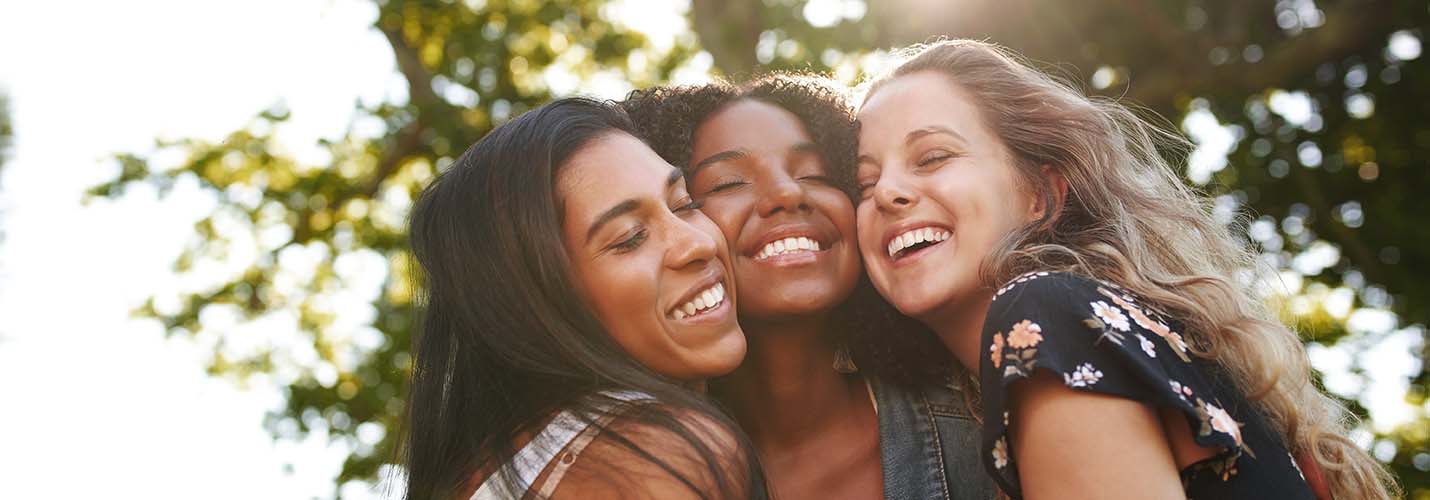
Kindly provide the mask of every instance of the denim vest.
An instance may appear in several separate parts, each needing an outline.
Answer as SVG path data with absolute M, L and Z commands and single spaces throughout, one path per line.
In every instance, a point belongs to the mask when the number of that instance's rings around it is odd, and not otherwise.
M 880 450 L 882 462 L 884 497 L 891 500 L 900 499 L 988 500 L 994 498 L 996 490 L 991 479 L 984 470 L 979 455 L 980 444 L 979 439 L 980 428 L 965 405 L 959 388 L 952 386 L 929 386 L 920 391 L 914 391 L 871 376 L 868 380 L 877 402 Z

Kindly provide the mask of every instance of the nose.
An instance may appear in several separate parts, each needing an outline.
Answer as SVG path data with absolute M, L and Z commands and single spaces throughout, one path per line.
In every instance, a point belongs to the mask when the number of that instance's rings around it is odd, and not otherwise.
M 784 173 L 779 173 L 761 182 L 760 196 L 756 208 L 759 215 L 767 217 L 783 211 L 795 212 L 810 210 L 804 188 L 799 181 Z
M 879 210 L 886 212 L 898 212 L 910 208 L 918 202 L 917 194 L 904 181 L 896 175 L 882 175 L 873 188 L 873 197 Z
M 668 225 L 667 233 L 669 242 L 665 254 L 665 265 L 671 269 L 681 269 L 693 266 L 703 266 L 717 257 L 719 246 L 725 244 L 723 238 L 719 234 L 705 231 L 688 221 L 677 217 L 672 217 Z M 701 214 L 697 214 L 692 217 L 706 217 Z

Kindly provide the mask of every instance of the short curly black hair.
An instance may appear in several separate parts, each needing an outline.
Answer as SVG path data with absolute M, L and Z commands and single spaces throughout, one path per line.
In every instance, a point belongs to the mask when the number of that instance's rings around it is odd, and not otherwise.
M 821 154 L 832 179 L 857 205 L 858 199 L 855 177 L 857 152 L 857 131 L 845 87 L 819 75 L 788 73 L 770 73 L 738 85 L 722 81 L 702 85 L 655 87 L 633 91 L 620 105 L 630 116 L 639 135 L 666 161 L 682 169 L 690 168 L 694 134 L 708 117 L 737 101 L 751 99 L 777 106 L 793 114 L 799 119 Z M 953 371 L 949 352 L 924 325 L 900 314 L 877 293 L 866 277 L 862 276 L 854 292 L 837 314 L 848 316 L 834 323 L 850 326 L 837 340 L 848 342 L 859 366 L 888 380 L 905 385 L 947 383 Z

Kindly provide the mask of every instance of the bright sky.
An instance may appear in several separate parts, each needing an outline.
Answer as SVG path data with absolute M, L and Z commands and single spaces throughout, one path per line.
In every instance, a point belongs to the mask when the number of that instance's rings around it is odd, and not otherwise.
M 203 373 L 204 347 L 187 338 L 166 339 L 157 323 L 129 319 L 129 311 L 158 289 L 175 286 L 170 266 L 207 202 L 192 189 L 181 188 L 165 201 L 142 189 L 120 201 L 80 204 L 84 189 L 113 175 L 112 152 L 148 150 L 156 137 L 216 139 L 243 126 L 257 113 L 282 99 L 294 118 L 279 131 L 285 145 L 301 157 L 316 158 L 315 139 L 340 135 L 350 120 L 354 101 L 374 102 L 405 93 L 384 39 L 370 28 L 376 9 L 365 0 L 251 0 L 240 2 L 161 0 L 54 2 L 16 0 L 0 3 L 0 88 L 10 95 L 17 138 L 0 185 L 0 401 L 6 402 L 0 413 L 0 498 L 98 497 L 127 498 L 303 498 L 327 496 L 346 450 L 317 435 L 302 443 L 274 442 L 261 425 L 265 412 L 282 404 L 277 389 L 257 383 L 246 390 Z M 1380 335 L 1378 366 L 1389 366 L 1373 373 L 1372 408 L 1392 421 L 1409 416 L 1397 399 L 1405 387 L 1396 377 L 1419 366 L 1405 354 L 1419 340 L 1418 330 Z M 633 0 L 623 13 L 644 15 L 656 39 L 668 39 L 684 21 L 658 0 Z M 1361 382 L 1346 373 L 1352 361 L 1343 351 L 1319 348 L 1312 356 L 1333 375 L 1328 385 L 1353 388 Z M 863 3 L 830 1 L 841 16 L 854 17 Z M 698 80 L 710 61 L 696 61 L 690 79 Z M 1215 119 L 1193 127 L 1216 133 Z M 359 499 L 366 492 L 352 489 L 344 494 Z
M 233 383 L 204 376 L 200 347 L 186 339 L 166 340 L 157 323 L 128 320 L 128 312 L 171 278 L 170 265 L 189 235 L 203 200 L 183 188 L 165 202 L 145 192 L 116 203 L 80 204 L 82 190 L 114 172 L 104 157 L 116 151 L 146 151 L 157 137 L 218 139 L 282 98 L 294 113 L 282 132 L 285 143 L 301 154 L 320 136 L 337 136 L 346 128 L 355 99 L 378 102 L 395 82 L 391 52 L 383 38 L 370 28 L 376 8 L 362 0 L 199 2 L 187 0 L 144 0 L 124 2 L 0 2 L 0 86 L 10 95 L 17 136 L 11 161 L 5 165 L 0 191 L 0 379 L 0 470 L 4 470 L 0 498 L 95 497 L 128 498 L 304 498 L 329 495 L 344 452 L 318 436 L 304 443 L 275 443 L 261 426 L 264 412 L 282 403 L 274 387 L 237 388 Z

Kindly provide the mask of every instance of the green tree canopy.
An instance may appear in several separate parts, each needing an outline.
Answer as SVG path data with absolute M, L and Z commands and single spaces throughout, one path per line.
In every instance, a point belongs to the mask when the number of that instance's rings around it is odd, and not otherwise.
M 0 175 L 3 175 L 4 170 L 4 166 L 9 157 L 11 147 L 13 140 L 14 130 L 10 115 L 9 103 L 9 99 L 5 93 L 0 92 Z M 0 241 L 4 241 L 4 234 L 3 229 L 0 229 Z M 4 188 L 1 184 L 0 188 Z
M 8 158 L 9 152 L 13 138 L 14 131 L 10 116 L 8 98 L 5 93 L 0 93 L 0 167 L 2 167 Z M 1 168 L 0 172 L 4 172 Z
M 151 154 L 120 154 L 120 174 L 92 191 L 97 196 L 120 197 L 133 182 L 168 187 L 191 178 L 218 200 L 213 213 L 196 225 L 193 242 L 174 265 L 177 272 L 223 275 L 173 297 L 155 296 L 138 313 L 161 321 L 171 334 L 215 337 L 211 372 L 243 381 L 257 374 L 286 388 L 287 406 L 269 417 L 267 426 L 279 439 L 299 439 L 320 426 L 353 449 L 336 481 L 370 481 L 391 458 L 409 370 L 408 341 L 416 314 L 403 230 L 408 207 L 420 188 L 495 124 L 558 95 L 612 80 L 639 87 L 667 82 L 676 74 L 712 60 L 715 72 L 738 77 L 772 69 L 829 71 L 852 84 L 890 48 L 941 36 L 988 39 L 1011 47 L 1097 93 L 1139 104 L 1176 121 L 1211 118 L 1232 138 L 1201 170 L 1189 170 L 1188 181 L 1216 195 L 1226 210 L 1258 214 L 1247 235 L 1271 264 L 1308 282 L 1280 302 L 1310 342 L 1364 345 L 1378 333 L 1357 331 L 1346 319 L 1357 309 L 1392 310 L 1402 325 L 1430 323 L 1430 285 L 1417 278 L 1430 272 L 1430 231 L 1418 222 L 1426 208 L 1430 127 L 1427 123 L 1427 59 L 1419 53 L 1429 11 L 1424 2 L 1381 0 L 1160 0 L 1155 2 L 1015 0 L 940 3 L 921 0 L 693 0 L 688 11 L 691 29 L 659 44 L 622 22 L 622 10 L 593 0 L 379 1 L 376 28 L 388 39 L 408 97 L 357 109 L 355 123 L 381 123 L 379 134 L 353 132 L 324 144 L 331 158 L 322 164 L 299 163 L 276 144 L 271 131 L 289 115 L 284 109 L 270 109 L 221 141 L 180 140 L 157 145 L 186 159 L 175 168 L 158 168 Z M 1423 362 L 1405 399 L 1419 409 L 1415 420 L 1377 438 L 1411 495 L 1430 495 L 1430 421 L 1423 408 L 1427 377 Z M 299 331 L 300 347 L 247 340 L 219 317 L 285 324 Z M 1332 295 L 1350 299 L 1344 306 L 1326 307 Z

